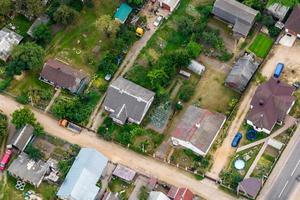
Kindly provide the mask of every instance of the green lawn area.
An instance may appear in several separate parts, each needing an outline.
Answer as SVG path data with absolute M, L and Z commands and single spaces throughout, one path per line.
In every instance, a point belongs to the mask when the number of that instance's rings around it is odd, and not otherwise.
M 246 145 L 253 142 L 263 139 L 269 136 L 269 135 L 263 132 L 257 132 L 257 137 L 255 139 L 251 140 L 251 141 L 246 138 L 246 133 L 247 135 L 248 130 L 253 130 L 253 127 L 249 125 L 245 122 L 241 125 L 241 126 L 239 130 L 239 132 L 243 134 L 243 137 L 240 143 L 240 146 Z
M 79 17 L 74 24 L 64 28 L 56 34 L 49 46 L 47 50 L 48 53 L 48 57 L 57 57 L 62 59 L 68 62 L 73 66 L 83 70 L 91 74 L 96 71 L 96 67 L 98 63 L 99 59 L 104 52 L 112 48 L 111 43 L 114 38 L 108 38 L 102 33 L 96 30 L 94 25 L 96 20 L 101 16 L 107 14 L 112 16 L 119 5 L 121 1 L 117 0 L 113 1 L 109 1 L 95 0 L 95 4 L 94 8 L 84 8 L 79 15 Z M 100 51 L 96 56 L 92 51 L 95 46 L 100 46 Z
M 8 23 L 13 25 L 11 26 L 15 26 L 15 30 L 14 31 L 24 37 L 28 37 L 27 32 L 30 27 L 32 23 L 33 22 L 30 22 L 27 18 L 22 15 L 16 15 L 18 16 L 14 17 L 15 18 Z M 12 30 L 12 29 L 8 24 L 6 27 Z
M 134 188 L 134 185 L 129 183 L 125 182 L 119 178 L 117 177 L 112 177 L 112 178 L 108 185 L 109 190 L 116 193 L 116 192 L 119 193 L 119 196 L 121 199 L 122 200 L 128 199 L 130 195 Z
M 252 177 L 263 178 L 264 176 L 268 176 L 269 172 L 270 174 L 271 168 L 272 166 L 275 161 L 275 157 L 272 156 L 272 155 L 265 153 L 264 153 L 258 162 L 255 168 L 255 169 L 251 175 Z
M 257 55 L 258 57 L 265 58 L 268 54 L 273 44 L 273 39 L 262 33 L 258 34 L 252 44 L 250 45 L 249 50 Z

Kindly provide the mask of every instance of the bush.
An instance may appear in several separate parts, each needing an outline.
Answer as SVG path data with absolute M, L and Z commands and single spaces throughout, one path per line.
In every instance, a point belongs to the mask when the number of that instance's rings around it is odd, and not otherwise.
M 202 48 L 203 47 L 199 44 L 193 41 L 192 42 L 191 40 L 187 46 L 187 50 L 191 57 L 196 58 L 200 55 Z
M 274 26 L 272 26 L 268 29 L 269 31 L 269 35 L 274 38 L 275 38 L 280 34 L 281 30 L 278 28 Z
M 44 154 L 37 148 L 33 147 L 31 144 L 27 146 L 25 150 L 25 151 L 31 159 L 35 160 L 36 161 L 37 161 L 43 158 Z
M 192 85 L 187 83 L 188 84 L 184 84 L 180 89 L 179 94 L 179 99 L 183 101 L 184 102 L 188 102 L 194 94 L 195 90 L 195 86 Z
M 7 78 L 7 79 L 0 81 L 0 92 L 4 91 L 10 84 L 12 79 L 13 78 Z
M 22 104 L 28 104 L 29 102 L 29 98 L 27 93 L 22 93 L 21 95 L 17 96 L 16 100 L 18 100 L 16 101 Z

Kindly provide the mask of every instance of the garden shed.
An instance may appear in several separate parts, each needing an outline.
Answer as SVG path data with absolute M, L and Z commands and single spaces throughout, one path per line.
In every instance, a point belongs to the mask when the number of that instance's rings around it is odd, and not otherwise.
M 122 3 L 118 9 L 117 10 L 114 16 L 115 20 L 116 20 L 123 24 L 124 22 L 125 24 L 125 22 L 132 11 L 132 7 L 131 7 L 127 4 L 126 3 Z
M 195 60 L 191 60 L 191 62 L 188 66 L 188 69 L 199 75 L 201 75 L 205 70 L 205 66 L 201 64 Z

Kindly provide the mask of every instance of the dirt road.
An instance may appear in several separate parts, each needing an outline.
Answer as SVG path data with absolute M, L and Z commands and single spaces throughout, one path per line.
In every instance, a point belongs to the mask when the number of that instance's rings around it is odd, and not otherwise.
M 215 160 L 213 165 L 209 173 L 209 175 L 217 179 L 219 178 L 219 174 L 226 165 L 230 157 L 236 151 L 231 147 L 231 143 L 235 134 L 237 133 L 244 120 L 249 109 L 251 100 L 256 90 L 257 86 L 251 85 L 245 93 L 243 98 L 240 103 L 236 116 L 228 130 L 228 134 L 224 141 L 223 140 L 222 146 L 217 149 L 214 155 Z M 263 66 L 261 72 L 263 76 L 270 78 L 273 74 L 277 63 L 282 62 L 286 65 L 285 70 L 292 66 L 299 66 L 298 70 L 300 70 L 300 58 L 299 54 L 300 50 L 300 45 L 296 44 L 295 46 L 291 48 L 279 45 L 274 47 L 267 60 Z
M 128 166 L 139 172 L 147 175 L 151 175 L 170 184 L 187 187 L 197 194 L 207 199 L 229 200 L 234 198 L 222 191 L 218 189 L 218 186 L 212 182 L 207 180 L 199 181 L 190 175 L 178 169 L 167 164 L 139 154 L 115 144 L 99 139 L 94 133 L 85 130 L 80 134 L 75 134 L 58 125 L 56 120 L 50 117 L 46 114 L 36 110 L 33 110 L 37 119 L 44 127 L 46 132 L 54 136 L 58 137 L 71 143 L 77 144 L 83 147 L 91 147 L 96 149 L 101 152 L 112 161 Z M 5 114 L 10 115 L 15 110 L 22 106 L 10 98 L 2 95 L 0 95 L 0 108 Z

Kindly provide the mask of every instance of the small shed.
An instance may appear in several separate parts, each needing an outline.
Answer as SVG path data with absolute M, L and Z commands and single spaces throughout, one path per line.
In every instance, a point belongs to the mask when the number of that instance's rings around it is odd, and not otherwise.
M 286 15 L 289 10 L 289 7 L 282 5 L 278 3 L 273 3 L 275 4 L 272 4 L 267 7 L 267 11 L 273 16 L 281 21 L 285 18 Z
M 113 175 L 122 179 L 128 182 L 132 181 L 134 178 L 136 174 L 137 173 L 133 170 L 129 168 L 122 165 L 118 164 L 114 171 L 113 170 Z
M 122 3 L 118 9 L 117 10 L 114 16 L 115 20 L 119 21 L 120 23 L 124 24 L 128 17 L 132 11 L 132 7 L 131 7 L 126 3 Z
M 191 60 L 191 62 L 188 66 L 188 69 L 199 75 L 201 75 L 205 70 L 205 66 L 201 64 L 195 60 Z
M 17 131 L 11 141 L 7 146 L 10 147 L 12 147 L 19 151 L 24 151 L 26 147 L 29 143 L 31 140 L 33 136 L 33 132 L 34 130 L 33 126 L 29 125 L 25 125 L 25 126 Z

